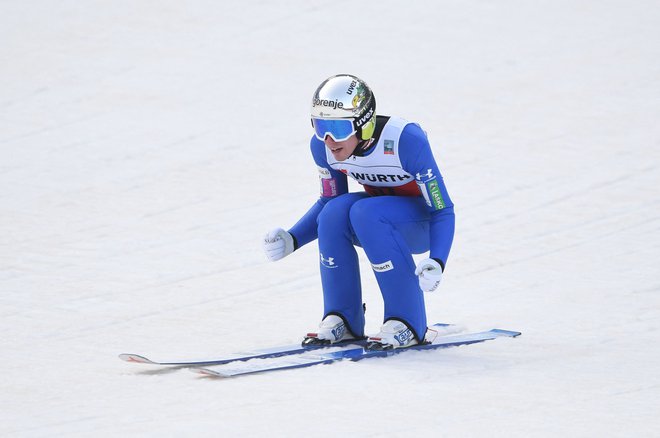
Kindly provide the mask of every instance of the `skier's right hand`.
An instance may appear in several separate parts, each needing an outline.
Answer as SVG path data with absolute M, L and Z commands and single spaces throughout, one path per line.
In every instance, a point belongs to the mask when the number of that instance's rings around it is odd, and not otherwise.
M 280 228 L 276 228 L 265 235 L 263 242 L 263 249 L 269 261 L 277 261 L 291 254 L 294 250 L 294 240 L 291 234 Z

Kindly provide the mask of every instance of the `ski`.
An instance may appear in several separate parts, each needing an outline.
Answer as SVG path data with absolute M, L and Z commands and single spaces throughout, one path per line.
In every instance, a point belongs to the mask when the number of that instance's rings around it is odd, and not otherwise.
M 172 366 L 185 367 L 206 366 L 221 365 L 239 361 L 245 361 L 255 359 L 273 358 L 282 356 L 293 355 L 329 347 L 354 346 L 366 345 L 366 340 L 352 340 L 354 341 L 331 345 L 307 346 L 303 347 L 300 343 L 296 344 L 261 349 L 250 351 L 228 354 L 221 358 L 178 360 L 155 361 L 141 355 L 129 353 L 123 353 L 119 355 L 119 358 L 127 362 L 144 364 L 162 366 Z
M 447 336 L 439 336 L 432 343 L 417 345 L 403 349 L 383 350 L 368 350 L 362 347 L 322 353 L 314 352 L 306 352 L 298 355 L 271 361 L 253 361 L 210 368 L 206 367 L 191 368 L 190 371 L 199 374 L 216 377 L 230 377 L 281 370 L 300 368 L 323 364 L 328 364 L 344 360 L 358 361 L 369 358 L 393 356 L 405 352 L 438 349 L 472 344 L 503 337 L 518 337 L 520 332 L 498 329 L 493 329 L 488 331 Z
M 150 359 L 142 355 L 130 353 L 121 353 L 118 358 L 127 362 L 160 366 L 177 367 L 189 367 L 212 366 L 227 364 L 234 362 L 242 362 L 254 359 L 266 359 L 299 354 L 312 351 L 330 348 L 365 346 L 367 341 L 365 340 L 352 340 L 336 344 L 312 346 L 302 346 L 300 343 L 296 344 L 260 349 L 249 351 L 229 354 L 219 358 L 172 360 L 164 360 L 158 361 Z M 443 330 L 448 333 L 454 330 L 458 330 L 453 324 L 438 323 L 431 327 L 435 330 Z

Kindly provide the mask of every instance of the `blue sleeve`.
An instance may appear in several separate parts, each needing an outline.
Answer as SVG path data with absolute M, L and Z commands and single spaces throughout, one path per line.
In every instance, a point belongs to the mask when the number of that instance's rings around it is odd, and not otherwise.
M 348 184 L 347 177 L 341 172 L 331 168 L 327 162 L 325 146 L 323 141 L 319 140 L 314 136 L 310 141 L 310 148 L 315 162 L 319 171 L 320 197 L 307 212 L 289 231 L 293 236 L 296 243 L 296 249 L 318 238 L 317 219 L 319 214 L 328 201 L 340 195 L 348 192 Z
M 404 128 L 399 141 L 399 153 L 402 165 L 406 171 L 414 176 L 427 205 L 431 217 L 430 226 L 430 257 L 439 260 L 444 268 L 448 258 L 452 243 L 455 229 L 454 205 L 448 193 L 442 176 L 439 170 L 426 135 L 419 125 L 410 123 Z

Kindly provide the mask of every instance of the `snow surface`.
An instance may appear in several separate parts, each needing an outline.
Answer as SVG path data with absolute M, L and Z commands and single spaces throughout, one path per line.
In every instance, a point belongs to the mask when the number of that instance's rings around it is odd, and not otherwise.
M 0 436 L 249 436 L 660 437 L 660 333 L 660 4 L 656 1 L 501 0 L 283 2 L 6 0 L 0 3 L 0 368 Z M 141 353 L 154 358 L 201 356 L 293 342 L 318 324 L 322 309 L 315 244 L 278 263 L 267 264 L 259 246 L 262 235 L 275 226 L 290 227 L 317 197 L 317 172 L 308 150 L 308 106 L 313 90 L 324 77 L 348 71 L 366 79 L 378 96 L 379 112 L 418 121 L 427 131 L 457 210 L 457 234 L 441 291 L 427 297 L 429 320 L 458 323 L 474 331 L 496 327 L 523 331 L 523 337 L 452 349 L 223 380 L 120 362 L 119 352 Z M 383 304 L 371 271 L 363 270 L 368 332 L 378 330 Z

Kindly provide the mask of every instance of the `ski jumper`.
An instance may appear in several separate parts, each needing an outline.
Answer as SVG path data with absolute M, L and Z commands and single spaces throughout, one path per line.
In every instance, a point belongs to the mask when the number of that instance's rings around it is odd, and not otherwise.
M 310 143 L 311 151 L 319 171 L 321 197 L 289 231 L 294 237 L 296 249 L 318 238 L 321 278 L 324 300 L 324 316 L 336 314 L 342 317 L 353 334 L 359 337 L 364 336 L 364 317 L 358 257 L 355 246 L 363 248 L 370 262 L 383 297 L 385 311 L 384 320 L 397 319 L 407 323 L 419 341 L 423 340 L 427 326 L 424 298 L 414 271 L 415 265 L 412 255 L 430 251 L 430 256 L 445 267 L 454 235 L 454 208 L 433 155 L 425 132 L 417 125 L 400 118 L 378 116 L 374 136 L 368 148 L 356 152 L 344 161 L 336 161 L 323 142 L 313 136 Z M 348 193 L 348 176 L 364 186 L 365 192 Z

